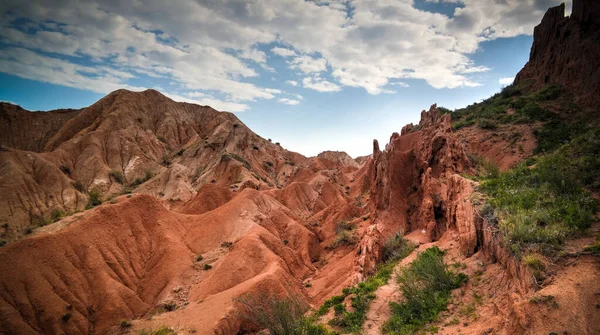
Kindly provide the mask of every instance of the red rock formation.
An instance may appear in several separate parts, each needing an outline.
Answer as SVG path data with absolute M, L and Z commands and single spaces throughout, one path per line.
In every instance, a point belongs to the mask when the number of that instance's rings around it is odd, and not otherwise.
M 454 174 L 470 171 L 471 165 L 466 152 L 458 137 L 452 133 L 450 115 L 440 115 L 435 104 L 427 111 L 422 111 L 419 125 L 407 125 L 402 130 L 401 134 L 393 133 L 384 151 L 380 151 L 378 142 L 374 141 L 372 160 L 366 163 L 361 170 L 370 172 L 357 174 L 371 177 L 364 184 L 369 186 L 371 195 L 370 209 L 373 214 L 373 226 L 369 228 L 361 240 L 359 247 L 360 255 L 356 262 L 359 271 L 358 280 L 364 275 L 372 272 L 380 258 L 380 253 L 385 239 L 399 231 L 420 242 L 426 242 L 439 239 L 447 229 L 450 222 L 449 218 L 447 190 L 450 179 Z
M 154 90 L 136 93 L 125 90 L 118 90 L 106 96 L 90 107 L 71 111 L 30 112 L 6 103 L 0 104 L 0 117 L 7 122 L 0 122 L 0 143 L 8 148 L 0 153 L 3 161 L 1 178 L 7 181 L 0 184 L 0 217 L 9 227 L 3 239 L 13 240 L 22 236 L 29 227 L 35 228 L 40 219 L 48 221 L 54 211 L 70 212 L 83 209 L 87 201 L 87 191 L 98 190 L 105 199 L 128 190 L 151 194 L 175 201 L 190 201 L 201 186 L 214 181 L 217 185 L 235 190 L 246 188 L 267 188 L 287 185 L 296 173 L 295 164 L 307 160 L 303 156 L 286 150 L 261 138 L 250 130 L 231 113 L 219 112 L 209 107 L 175 102 Z M 24 153 L 10 148 L 37 151 L 41 153 Z M 119 181 L 114 174 L 121 174 Z
M 600 77 L 597 73 L 600 73 L 600 3 L 595 0 L 574 0 L 572 14 L 569 18 L 564 16 L 565 8 L 564 4 L 548 9 L 541 22 L 534 30 L 534 41 L 531 49 L 529 61 L 516 77 L 516 82 L 531 80 L 534 89 L 538 89 L 549 83 L 557 83 L 562 85 L 573 94 L 576 104 L 592 111 L 597 111 L 600 105 Z

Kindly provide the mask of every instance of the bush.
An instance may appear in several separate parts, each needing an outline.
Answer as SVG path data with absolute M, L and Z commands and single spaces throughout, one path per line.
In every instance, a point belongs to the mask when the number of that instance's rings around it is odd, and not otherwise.
M 358 242 L 358 238 L 353 232 L 349 231 L 343 231 L 339 233 L 338 233 L 330 247 L 332 248 L 336 248 L 342 245 L 352 245 Z
M 402 238 L 402 233 L 396 233 L 395 235 L 388 238 L 385 243 L 383 249 L 382 256 L 382 260 L 385 262 L 404 258 L 414 250 L 415 245 Z
M 260 294 L 246 294 L 234 299 L 234 302 L 241 306 L 238 310 L 240 317 L 255 325 L 268 330 L 270 335 L 324 335 L 331 334 L 324 326 L 316 324 L 314 318 L 303 316 L 308 306 L 299 299 L 293 296 L 289 296 L 282 298 L 262 293 Z
M 458 130 L 462 128 L 471 126 L 476 122 L 473 120 L 461 120 L 452 124 L 453 131 L 454 130 Z
M 600 177 L 600 130 L 595 130 L 584 134 L 552 153 L 538 158 L 535 167 L 528 167 L 524 164 L 498 176 L 484 181 L 481 185 L 482 190 L 491 196 L 489 203 L 496 208 L 501 219 L 499 226 L 506 242 L 517 255 L 524 249 L 534 249 L 546 254 L 557 250 L 566 238 L 575 232 L 589 227 L 598 208 L 597 202 L 584 187 L 593 188 Z
M 122 329 L 126 329 L 131 327 L 132 325 L 133 324 L 129 321 L 125 320 L 121 320 L 120 323 L 120 328 Z
M 136 187 L 144 183 L 154 177 L 154 175 L 155 175 L 153 171 L 147 170 L 144 175 L 145 176 L 135 179 L 135 181 L 128 186 L 135 187 Z
M 528 254 L 523 257 L 523 262 L 527 267 L 531 269 L 533 275 L 537 281 L 542 280 L 544 275 L 543 272 L 545 268 L 545 267 L 540 256 L 536 254 Z
M 350 223 L 346 221 L 341 221 L 337 223 L 335 227 L 335 232 L 337 233 L 341 233 L 345 231 L 350 231 L 355 229 L 356 228 L 356 224 Z
M 461 286 L 466 280 L 466 276 L 462 274 L 453 274 L 443 262 L 443 252 L 437 247 L 432 247 L 421 253 L 410 266 L 397 274 L 397 281 L 404 300 L 399 303 L 391 303 L 392 317 L 385 324 L 383 328 L 384 332 L 394 334 L 412 334 L 416 332 L 427 323 L 435 320 L 439 312 L 445 310 L 452 290 Z
M 173 330 L 172 329 L 165 326 L 163 326 L 155 330 L 148 330 L 144 329 L 139 332 L 140 335 L 175 335 L 178 333 Z
M 556 100 L 558 98 L 562 95 L 563 89 L 561 85 L 557 84 L 549 84 L 535 93 L 534 96 L 537 100 L 542 101 Z
M 54 210 L 51 215 L 52 222 L 56 222 L 60 220 L 60 219 L 66 215 L 62 210 Z
M 497 127 L 497 121 L 489 119 L 480 119 L 479 118 L 478 123 L 479 128 L 484 129 L 495 130 Z
M 102 204 L 102 201 L 100 193 L 97 189 L 92 189 L 88 194 L 89 198 L 87 208 L 91 208 L 99 205 Z
M 207 271 L 208 270 L 212 269 L 212 265 L 208 264 L 204 264 L 203 269 Z
M 85 187 L 81 181 L 77 180 L 72 184 L 74 188 L 78 191 L 82 193 L 86 193 L 87 192 Z
M 64 313 L 61 319 L 62 321 L 66 323 L 67 322 L 72 318 L 72 316 L 71 312 L 67 312 L 65 313 Z
M 60 169 L 64 174 L 69 175 L 71 174 L 71 169 L 66 165 L 62 165 L 61 164 Z
M 196 262 L 199 262 L 203 260 L 204 259 L 202 255 L 197 255 L 196 260 Z
M 544 121 L 552 119 L 555 115 L 551 112 L 547 110 L 542 108 L 537 104 L 533 102 L 529 102 L 520 109 L 518 111 L 519 114 L 524 116 L 528 118 L 529 120 L 534 121 L 538 120 L 540 121 Z
M 122 172 L 113 170 L 109 172 L 109 177 L 110 177 L 120 184 L 123 184 L 125 180 L 124 176 Z
M 500 93 L 503 98 L 507 98 L 522 94 L 520 89 L 517 85 L 513 84 L 512 84 L 502 88 L 501 93 Z
M 449 109 L 442 106 L 438 106 L 440 107 L 437 107 L 438 113 L 443 115 L 444 114 L 452 114 L 452 110 Z

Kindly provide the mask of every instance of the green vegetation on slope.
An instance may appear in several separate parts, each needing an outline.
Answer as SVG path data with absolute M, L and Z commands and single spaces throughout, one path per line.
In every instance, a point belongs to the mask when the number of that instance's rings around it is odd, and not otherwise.
M 432 247 L 421 253 L 411 265 L 397 274 L 397 282 L 403 297 L 400 303 L 391 302 L 392 316 L 383 327 L 383 331 L 388 334 L 414 334 L 428 323 L 434 321 L 439 313 L 447 308 L 452 290 L 461 286 L 468 278 L 462 273 L 456 274 L 451 272 L 443 261 L 443 252 L 437 247 Z
M 492 214 L 499 217 L 499 228 L 506 242 L 515 254 L 520 255 L 523 251 L 538 252 L 549 255 L 556 251 L 565 239 L 574 233 L 589 227 L 598 208 L 598 204 L 588 190 L 596 191 L 600 189 L 600 129 L 594 129 L 583 134 L 551 153 L 537 158 L 534 166 L 528 167 L 527 164 L 522 164 L 494 178 L 484 179 L 480 188 L 491 197 L 488 202 L 494 209 Z M 490 213 L 489 207 L 485 210 Z
M 350 288 L 346 288 L 342 291 L 342 295 L 334 296 L 326 301 L 319 309 L 316 313 L 317 316 L 325 315 L 333 306 L 335 313 L 335 317 L 330 321 L 330 325 L 338 328 L 344 333 L 360 333 L 361 329 L 366 317 L 370 302 L 375 298 L 374 292 L 380 287 L 386 284 L 391 277 L 394 268 L 398 261 L 409 255 L 415 247 L 414 245 L 401 238 L 401 234 L 397 234 L 389 239 L 385 244 L 383 254 L 386 262 L 379 265 L 377 272 L 366 280 Z M 347 310 L 344 301 L 351 294 L 351 310 Z
M 240 313 L 243 318 L 251 323 L 268 330 L 269 334 L 274 335 L 332 335 L 336 334 L 327 330 L 325 326 L 317 324 L 314 316 L 305 316 L 304 314 L 308 307 L 302 301 L 295 297 L 291 296 L 280 298 L 263 294 L 247 294 L 239 297 L 234 301 L 242 307 Z
M 566 114 L 572 114 L 577 108 L 571 97 L 560 85 L 552 84 L 534 92 L 529 87 L 529 82 L 520 82 L 522 83 L 505 87 L 502 91 L 479 103 L 475 103 L 464 108 L 453 111 L 442 107 L 437 109 L 444 114 L 451 114 L 453 127 L 454 130 L 475 125 L 482 129 L 494 130 L 501 125 L 514 124 L 536 124 L 534 133 L 538 144 L 534 153 L 548 153 L 587 130 L 587 126 L 580 123 L 567 124 L 556 114 L 549 109 Z

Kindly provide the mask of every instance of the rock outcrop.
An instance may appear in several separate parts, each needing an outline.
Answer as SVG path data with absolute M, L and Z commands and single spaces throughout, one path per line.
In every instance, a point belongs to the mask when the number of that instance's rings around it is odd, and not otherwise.
M 600 4 L 597 0 L 573 0 L 573 12 L 570 17 L 565 17 L 565 4 L 548 9 L 541 22 L 534 30 L 534 41 L 531 49 L 529 61 L 516 77 L 516 82 L 531 81 L 534 89 L 539 89 L 548 84 L 556 83 L 565 87 L 573 96 L 576 104 L 591 111 L 597 111 L 600 105 L 600 75 L 600 56 Z

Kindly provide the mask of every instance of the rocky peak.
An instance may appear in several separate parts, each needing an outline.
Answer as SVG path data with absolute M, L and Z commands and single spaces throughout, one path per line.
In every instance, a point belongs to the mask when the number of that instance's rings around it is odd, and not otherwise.
M 440 115 L 437 108 L 437 104 L 433 104 L 428 111 L 422 110 L 420 121 L 418 125 L 408 124 L 401 129 L 401 135 L 405 135 L 412 132 L 419 130 L 426 129 L 437 129 L 439 128 L 449 132 L 451 128 L 451 119 L 450 115 Z
M 597 93 L 600 89 L 600 78 L 597 74 L 600 67 L 600 17 L 600 2 L 596 0 L 574 0 L 572 14 L 569 18 L 564 16 L 565 10 L 564 4 L 548 9 L 541 22 L 534 30 L 534 38 L 528 63 L 517 75 L 515 81 L 516 83 L 526 81 L 530 82 L 533 89 L 539 89 L 548 84 L 559 84 L 563 86 L 573 95 L 575 103 L 585 110 L 592 111 L 597 110 L 600 103 L 600 97 Z

